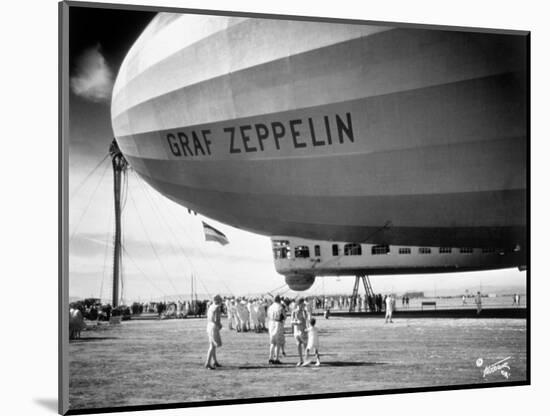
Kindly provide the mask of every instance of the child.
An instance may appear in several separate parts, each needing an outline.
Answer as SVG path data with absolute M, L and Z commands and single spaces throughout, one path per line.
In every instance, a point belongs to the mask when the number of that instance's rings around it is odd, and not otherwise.
M 305 330 L 308 332 L 308 340 L 306 350 L 305 363 L 302 365 L 307 366 L 312 362 L 308 359 L 310 353 L 314 353 L 316 358 L 316 362 L 315 366 L 320 366 L 319 350 L 319 339 L 318 330 L 315 326 L 316 321 L 314 317 L 309 320 L 310 325 L 308 329 Z

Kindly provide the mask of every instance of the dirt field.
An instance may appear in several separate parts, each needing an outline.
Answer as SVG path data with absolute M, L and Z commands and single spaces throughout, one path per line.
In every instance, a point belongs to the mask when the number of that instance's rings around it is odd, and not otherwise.
M 268 334 L 238 333 L 223 328 L 222 335 L 224 345 L 217 353 L 223 367 L 211 372 L 203 368 L 207 344 L 204 319 L 124 322 L 120 325 L 82 332 L 82 339 L 70 343 L 70 409 L 97 408 L 137 405 L 311 394 L 495 382 L 526 380 L 526 321 L 519 319 L 398 319 L 392 324 L 384 324 L 383 319 L 333 318 L 326 320 L 319 317 L 321 367 L 296 368 L 297 355 L 293 338 L 288 334 L 286 338 L 287 357 L 282 359 L 284 366 L 267 365 Z M 498 371 L 483 377 L 484 367 L 508 357 L 510 370 L 508 379 Z M 484 363 L 478 367 L 476 362 L 480 357 Z

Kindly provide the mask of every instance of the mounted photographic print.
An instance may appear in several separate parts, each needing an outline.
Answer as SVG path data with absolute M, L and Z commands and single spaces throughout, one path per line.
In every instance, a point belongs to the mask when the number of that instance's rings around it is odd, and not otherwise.
M 60 409 L 62 414 L 233 404 L 529 384 L 529 44 L 529 32 L 379 22 L 86 3 L 62 2 L 60 6 Z

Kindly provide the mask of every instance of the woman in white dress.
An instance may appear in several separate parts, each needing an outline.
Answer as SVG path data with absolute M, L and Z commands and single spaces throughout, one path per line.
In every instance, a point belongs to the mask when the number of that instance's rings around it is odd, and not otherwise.
M 268 309 L 267 316 L 269 320 L 269 336 L 270 342 L 269 357 L 268 364 L 281 364 L 279 356 L 284 346 L 284 310 L 281 304 L 281 300 L 279 295 L 275 295 L 274 302 Z
M 222 327 L 221 320 L 221 306 L 222 300 L 220 295 L 216 295 L 213 302 L 209 307 L 207 313 L 207 325 L 206 330 L 209 340 L 209 346 L 205 368 L 212 370 L 221 366 L 217 360 L 216 353 L 216 348 L 222 346 L 220 331 Z

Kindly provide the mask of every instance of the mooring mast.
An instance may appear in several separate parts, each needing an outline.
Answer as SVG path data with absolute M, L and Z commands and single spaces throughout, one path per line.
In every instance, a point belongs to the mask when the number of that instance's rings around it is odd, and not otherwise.
M 121 152 L 115 139 L 113 139 L 109 150 L 112 160 L 114 183 L 114 197 L 115 219 L 114 253 L 113 258 L 113 279 L 112 302 L 112 307 L 115 308 L 118 306 L 119 298 L 119 285 L 121 277 L 121 241 L 121 190 L 122 176 L 126 174 L 128 163 Z

